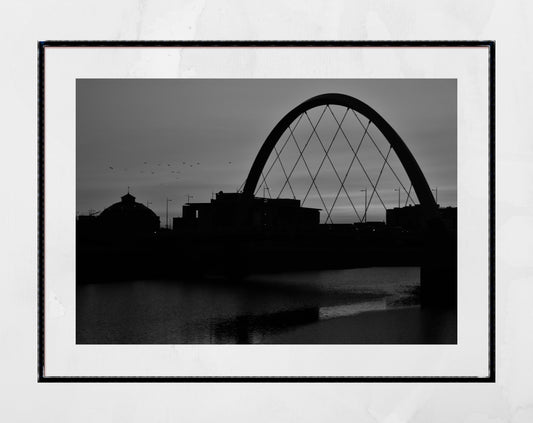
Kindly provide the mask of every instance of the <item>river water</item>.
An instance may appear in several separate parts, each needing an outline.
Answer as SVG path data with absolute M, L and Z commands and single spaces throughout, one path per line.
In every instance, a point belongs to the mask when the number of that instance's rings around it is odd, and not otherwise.
M 420 282 L 420 271 L 418 267 L 374 267 L 368 268 L 253 275 L 236 282 L 219 279 L 187 280 L 144 280 L 120 282 L 92 283 L 77 286 L 77 303 L 76 338 L 78 344 L 192 344 L 229 343 L 270 343 L 280 335 L 294 329 L 321 321 L 359 314 L 366 311 L 391 309 L 417 305 Z M 291 343 L 290 337 L 285 339 L 284 343 Z

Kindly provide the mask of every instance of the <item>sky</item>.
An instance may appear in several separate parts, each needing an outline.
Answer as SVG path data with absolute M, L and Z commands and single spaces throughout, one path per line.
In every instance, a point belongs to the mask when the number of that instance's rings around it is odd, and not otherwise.
M 181 215 L 181 206 L 187 202 L 208 202 L 217 191 L 234 192 L 241 187 L 262 144 L 272 129 L 285 114 L 308 98 L 325 93 L 340 93 L 350 95 L 370 105 L 396 130 L 416 159 L 431 188 L 438 190 L 438 201 L 441 206 L 456 206 L 457 190 L 457 97 L 456 80 L 412 79 L 327 80 L 299 79 L 292 80 L 272 79 L 77 79 L 76 91 L 76 209 L 79 214 L 102 210 L 116 202 L 128 191 L 160 216 L 163 225 L 166 220 L 166 205 L 169 198 L 169 219 Z M 303 206 L 320 208 L 322 222 L 330 210 L 333 223 L 358 222 L 367 208 L 367 220 L 384 220 L 385 208 L 398 206 L 398 191 L 401 206 L 417 201 L 413 192 L 408 196 L 410 182 L 392 150 L 387 157 L 389 145 L 376 127 L 371 124 L 363 139 L 368 120 L 362 115 L 335 106 L 328 109 L 316 108 L 292 124 L 294 140 L 288 129 L 276 146 L 279 153 L 287 138 L 287 143 L 280 154 L 282 167 L 274 154 L 265 167 L 265 174 L 274 162 L 265 184 L 258 185 L 257 196 L 306 199 Z M 299 149 L 304 151 L 305 162 L 298 159 Z M 394 172 L 383 161 L 385 156 Z M 284 174 L 291 174 L 288 185 Z M 378 180 L 376 194 L 371 193 Z M 341 131 L 335 121 L 342 122 Z M 359 152 L 355 160 L 352 150 Z

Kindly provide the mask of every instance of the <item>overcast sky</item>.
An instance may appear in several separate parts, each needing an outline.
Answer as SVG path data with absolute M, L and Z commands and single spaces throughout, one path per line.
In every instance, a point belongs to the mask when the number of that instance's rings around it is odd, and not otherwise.
M 333 92 L 351 95 L 365 102 L 383 116 L 400 135 L 417 160 L 431 187 L 438 187 L 438 201 L 443 206 L 456 206 L 457 164 L 457 94 L 455 80 L 212 80 L 186 79 L 140 80 L 136 79 L 94 80 L 77 80 L 77 140 L 77 212 L 84 214 L 91 210 L 100 211 L 119 200 L 129 189 L 139 202 L 146 203 L 165 221 L 166 198 L 172 199 L 169 208 L 171 217 L 181 215 L 181 208 L 190 194 L 198 202 L 209 201 L 213 192 L 223 191 L 234 192 L 241 186 L 261 145 L 271 130 L 286 113 L 303 101 L 315 95 Z M 316 181 L 322 200 L 313 185 L 304 205 L 323 209 L 335 203 L 335 222 L 357 221 L 355 214 L 343 190 L 335 201 L 340 184 L 327 158 Z M 356 160 L 346 179 L 345 186 L 360 213 L 364 211 L 364 188 L 371 198 L 371 186 Z M 342 180 L 354 155 L 339 131 L 329 153 Z M 359 156 L 374 184 L 382 169 L 383 159 L 367 137 L 362 143 Z M 287 184 L 280 196 L 292 198 L 291 188 L 301 200 L 312 183 L 306 166 L 301 160 L 293 171 L 290 188 Z M 386 165 L 377 189 L 387 207 L 397 206 L 399 184 Z M 277 196 L 284 182 L 283 169 L 276 162 L 266 184 L 258 187 L 258 195 Z M 314 175 L 324 155 L 318 140 L 313 135 L 305 154 L 309 169 Z M 342 127 L 356 149 L 364 130 L 353 114 L 347 114 Z M 327 149 L 336 131 L 333 115 L 327 110 L 317 131 Z M 313 130 L 305 117 L 296 128 L 294 134 L 301 149 Z M 288 174 L 299 154 L 291 139 L 284 152 L 284 165 Z M 384 220 L 384 210 L 378 197 L 374 195 L 369 208 L 369 220 Z M 370 133 L 385 156 L 389 146 L 375 127 L 370 126 Z M 410 182 L 391 152 L 391 164 L 407 189 Z M 308 114 L 314 125 L 322 110 L 317 109 Z M 340 122 L 346 109 L 333 108 L 336 117 Z M 405 203 L 408 195 L 401 191 L 401 204 Z M 277 148 L 286 140 L 284 135 Z M 368 121 L 359 115 L 363 124 Z

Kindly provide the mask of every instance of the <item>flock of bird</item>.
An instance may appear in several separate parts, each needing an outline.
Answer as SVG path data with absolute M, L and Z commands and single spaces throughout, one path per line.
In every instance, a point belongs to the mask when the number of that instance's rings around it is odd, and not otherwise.
M 183 161 L 181 163 L 171 163 L 157 162 L 151 163 L 147 161 L 144 161 L 142 166 L 134 168 L 120 167 L 113 165 L 108 165 L 108 170 L 114 173 L 125 172 L 132 171 L 139 174 L 148 175 L 166 176 L 179 180 L 181 173 L 191 169 L 203 167 L 200 162 L 189 162 Z M 232 160 L 226 163 L 232 166 Z
M 150 163 L 144 160 L 143 164 L 145 168 L 138 171 L 141 173 L 146 173 L 155 174 L 159 173 L 159 169 L 152 167 L 155 165 L 159 168 L 165 168 L 165 164 L 161 162 L 157 163 L 158 164 L 154 163 L 150 166 L 153 168 L 146 170 L 146 167 L 150 165 Z M 182 166 L 191 168 L 196 167 L 202 164 L 199 162 L 191 162 L 189 163 L 184 161 L 180 163 Z M 171 167 L 173 170 L 170 171 L 170 173 L 180 174 L 182 170 L 176 170 L 173 166 L 179 166 L 179 164 L 173 165 L 167 162 L 166 167 Z M 114 172 L 124 171 L 128 171 L 128 168 L 119 168 L 111 165 L 107 168 Z M 233 163 L 229 160 L 228 165 L 230 165 Z

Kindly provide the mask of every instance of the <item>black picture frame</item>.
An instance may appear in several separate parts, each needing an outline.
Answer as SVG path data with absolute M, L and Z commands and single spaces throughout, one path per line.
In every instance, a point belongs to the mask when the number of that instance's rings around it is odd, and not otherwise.
M 185 383 L 419 383 L 492 383 L 496 382 L 495 329 L 495 144 L 495 41 L 485 40 L 478 41 L 468 40 L 466 41 L 42 41 L 38 42 L 38 210 L 38 278 L 37 282 L 38 298 L 37 319 L 38 323 L 37 344 L 37 380 L 41 383 L 168 383 L 174 382 Z M 45 233 L 45 69 L 46 51 L 47 47 L 118 47 L 273 47 L 331 47 L 411 47 L 416 48 L 433 47 L 484 47 L 488 49 L 488 72 L 489 158 L 489 236 L 489 296 L 488 300 L 489 312 L 489 344 L 488 348 L 489 372 L 487 377 L 414 376 L 406 377 L 314 376 L 310 377 L 292 376 L 170 376 L 155 377 L 79 376 L 74 377 L 46 376 L 44 371 L 45 355 Z

